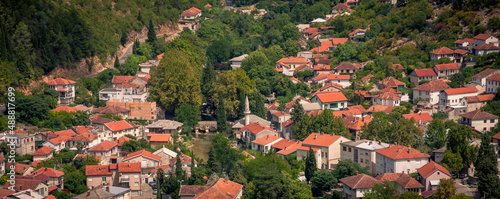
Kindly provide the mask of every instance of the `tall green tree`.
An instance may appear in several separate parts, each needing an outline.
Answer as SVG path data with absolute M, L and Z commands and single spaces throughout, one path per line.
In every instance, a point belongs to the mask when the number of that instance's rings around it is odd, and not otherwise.
M 212 64 L 207 64 L 207 65 L 203 70 L 202 75 L 201 88 L 202 96 L 203 94 L 205 100 L 209 105 L 213 106 L 212 102 L 214 101 L 211 99 L 210 92 L 212 89 L 216 80 L 216 73 L 214 69 Z
M 120 44 L 125 47 L 125 45 L 128 41 L 128 35 L 126 31 L 122 31 L 122 34 L 120 40 Z
M 387 180 L 382 183 L 375 184 L 375 185 L 370 192 L 364 194 L 364 198 L 373 199 L 394 199 L 397 192 L 398 185 Z
M 116 56 L 114 64 L 114 68 L 117 69 L 121 68 L 120 67 L 120 64 L 118 56 Z
M 325 170 L 320 170 L 316 172 L 315 172 L 314 176 L 311 180 L 312 185 L 314 190 L 313 193 L 318 196 L 322 195 L 323 191 L 329 191 L 333 185 L 334 186 L 337 182 L 337 178 L 333 175 L 333 172 Z
M 225 132 L 227 128 L 228 122 L 227 124 L 226 111 L 224 101 L 224 100 L 222 97 L 222 95 L 219 95 L 219 103 L 217 107 L 217 113 L 216 111 L 217 117 L 217 128 L 218 132 Z
M 446 199 L 451 198 L 455 195 L 456 189 L 454 179 L 450 178 L 451 179 L 441 179 L 439 184 L 437 188 L 437 192 L 434 194 L 433 195 L 434 198 L 439 199 Z
M 433 150 L 442 148 L 445 145 L 446 141 L 446 128 L 445 123 L 438 119 L 435 119 L 431 121 L 431 122 L 428 126 L 428 130 L 425 139 L 426 142 Z
M 478 190 L 481 196 L 487 198 L 500 198 L 500 190 L 498 189 L 500 186 L 500 180 L 498 177 L 498 167 L 497 156 L 493 147 L 491 144 L 491 138 L 489 135 L 485 134 L 482 139 L 478 155 L 477 157 L 475 174 L 478 178 Z
M 315 156 L 315 152 L 313 151 L 311 147 L 310 146 L 309 152 L 308 150 L 305 166 L 305 176 L 308 183 L 314 175 L 317 169 L 317 164 Z
M 200 111 L 199 107 L 193 106 L 189 104 L 185 103 L 183 103 L 179 108 L 175 110 L 175 114 L 176 118 L 177 121 L 181 122 L 188 127 L 191 128 L 195 127 L 201 119 Z
M 157 199 L 161 199 L 162 197 L 163 188 L 162 190 L 164 179 L 164 173 L 163 169 L 159 168 L 157 171 L 156 184 L 157 182 Z
M 148 38 L 147 38 L 146 42 L 151 43 L 151 45 L 155 46 L 156 44 L 157 39 L 156 34 L 155 27 L 152 20 L 150 20 L 148 27 L 148 35 L 147 33 Z
M 208 157 L 207 164 L 206 166 L 210 174 L 214 173 L 217 174 L 221 173 L 222 168 L 220 163 L 216 156 L 216 150 L 214 145 L 212 145 L 208 153 Z
M 456 174 L 464 167 L 464 163 L 462 158 L 459 153 L 454 153 L 450 150 L 446 150 L 445 152 L 442 160 L 441 163 L 444 167 Z
M 175 176 L 179 178 L 184 179 L 185 175 L 185 172 L 182 167 L 182 162 L 180 158 L 180 155 L 177 155 L 175 166 Z
M 336 167 L 332 172 L 333 176 L 334 176 L 338 179 L 340 179 L 358 174 L 362 173 L 370 175 L 369 168 L 368 166 L 364 167 L 363 167 L 359 164 L 349 159 L 344 159 L 340 161 L 339 161 Z

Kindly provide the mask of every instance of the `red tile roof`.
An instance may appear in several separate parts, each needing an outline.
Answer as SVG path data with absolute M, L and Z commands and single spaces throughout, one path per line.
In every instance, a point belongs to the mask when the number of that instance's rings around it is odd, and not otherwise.
M 263 146 L 271 143 L 277 140 L 282 139 L 282 138 L 270 135 L 267 135 L 252 141 L 252 143 L 258 144 L 259 145 L 263 145 Z
M 447 175 L 451 177 L 451 176 L 448 170 L 442 166 L 438 164 L 433 161 L 430 162 L 419 169 L 417 171 L 423 178 L 427 178 L 430 175 L 436 171 L 440 171 Z
M 331 38 L 328 40 L 333 41 L 331 42 L 335 45 L 346 43 L 348 40 L 348 38 Z
M 500 74 L 495 74 L 491 75 L 491 76 L 487 78 L 487 80 L 494 81 L 500 81 Z
M 57 78 L 53 80 L 52 80 L 46 83 L 49 85 L 66 85 L 75 84 L 76 82 L 62 78 Z
M 133 126 L 124 120 L 120 120 L 122 121 L 119 121 L 107 123 L 103 124 L 107 127 L 112 131 L 114 132 L 123 130 L 135 128 Z
M 112 174 L 112 172 L 110 170 L 110 166 L 108 165 L 88 165 L 84 168 L 86 169 L 85 175 L 86 173 L 86 176 L 111 176 Z
M 356 109 L 360 111 L 362 114 L 367 113 L 367 110 L 361 105 L 357 105 L 355 106 L 351 106 L 346 109 L 351 110 L 352 110 Z
M 409 119 L 414 118 L 415 122 L 420 122 L 418 121 L 425 122 L 429 122 L 433 120 L 433 118 L 426 112 L 424 113 L 407 114 L 403 114 L 403 117 L 406 119 L 411 120 Z
M 57 112 L 61 111 L 65 111 L 69 113 L 71 112 L 75 112 L 79 111 L 79 110 L 73 107 L 61 106 L 56 108 L 53 111 Z
M 431 54 L 444 55 L 448 54 L 452 54 L 454 53 L 453 50 L 450 49 L 446 47 L 442 47 L 437 49 L 436 49 L 430 52 Z
M 162 165 L 164 166 L 159 166 L 154 169 L 151 170 L 152 173 L 158 172 L 156 171 L 159 169 L 165 170 L 171 168 L 170 165 Z
M 319 91 L 322 91 L 328 88 L 333 87 L 339 90 L 342 90 L 343 88 L 343 86 L 339 84 L 331 82 L 332 83 L 327 84 L 319 89 L 321 90 Z
M 454 88 L 446 89 L 445 92 L 449 95 L 460 94 L 469 93 L 473 93 L 478 92 L 477 88 L 475 87 L 464 87 L 462 88 Z
M 297 150 L 301 150 L 308 151 L 311 149 L 314 151 L 318 151 L 320 148 L 308 146 L 306 146 L 302 145 L 298 147 Z
M 141 171 L 141 163 L 139 162 L 130 162 L 132 163 L 126 162 L 119 162 L 121 163 L 117 163 L 118 171 L 120 173 L 140 173 Z
M 313 69 L 315 71 L 330 71 L 330 65 L 315 65 Z
M 73 131 L 75 131 L 79 134 L 85 134 L 90 133 L 91 128 L 92 129 L 91 127 L 80 126 L 76 126 L 72 128 L 75 130 Z
M 458 70 L 459 68 L 458 63 L 450 63 L 446 64 L 442 64 L 436 65 L 434 67 L 439 70 Z
M 17 192 L 23 191 L 28 189 L 35 190 L 35 188 L 43 181 L 33 179 L 32 177 L 22 176 L 16 176 L 15 184 L 14 185 L 13 190 L 15 190 Z M 11 189 L 8 187 L 12 186 L 10 183 L 6 183 L 3 188 L 6 189 Z
M 149 139 L 150 142 L 170 142 L 171 140 L 171 135 L 169 134 L 147 134 L 147 137 L 151 137 Z
M 469 112 L 460 115 L 461 117 L 473 120 L 479 120 L 490 119 L 494 119 L 499 118 L 498 116 L 491 114 L 487 112 L 484 112 L 484 110 L 477 110 Z
M 89 155 L 82 154 L 78 154 L 72 159 L 75 160 L 77 158 L 88 158 L 92 157 L 96 159 L 96 160 L 100 160 L 101 158 L 101 156 Z
M 362 66 L 358 64 L 355 64 L 346 62 L 342 62 L 342 63 L 334 67 L 335 70 L 339 70 L 352 69 L 357 69 L 355 70 L 362 68 Z
M 392 108 L 393 109 L 395 108 L 391 106 L 386 106 L 374 104 L 375 105 L 373 105 L 369 108 L 366 110 L 370 113 L 379 112 L 384 112 L 388 114 L 392 112 Z
M 364 76 L 366 77 L 361 78 L 362 81 L 365 81 L 374 77 L 374 75 L 370 74 L 368 75 Z
M 493 100 L 495 97 L 495 95 L 493 94 L 483 94 L 485 95 L 481 95 L 475 96 L 465 97 L 468 103 L 480 102 L 484 102 Z
M 397 179 L 403 175 L 406 175 L 403 173 L 384 173 L 384 174 L 377 176 L 376 179 L 382 182 L 385 181 L 395 182 Z
M 130 81 L 131 80 L 135 77 L 133 76 L 113 76 L 112 83 L 113 84 L 119 84 Z
M 453 53 L 458 54 L 463 54 L 461 55 L 466 54 L 468 53 L 468 51 L 460 49 L 457 49 L 453 51 L 455 52 Z
M 355 30 L 354 31 L 349 33 L 348 35 L 350 36 L 355 34 L 361 31 L 364 32 L 368 31 L 365 29 L 359 29 L 359 28 Z
M 269 110 L 273 110 L 279 107 L 280 104 L 276 102 L 275 102 L 269 106 L 268 109 Z
M 375 151 L 378 153 L 394 160 L 401 159 L 409 159 L 422 158 L 426 158 L 431 157 L 427 154 L 421 153 L 421 152 L 413 148 L 399 145 L 393 145 L 395 146 L 390 146 L 390 147 L 377 150 Z
M 70 136 L 70 137 L 78 135 L 72 130 L 70 129 L 67 130 L 57 131 L 53 133 L 56 134 L 58 136 Z
M 497 69 L 493 69 L 490 68 L 486 69 L 479 73 L 471 77 L 474 78 L 481 79 L 489 76 L 490 75 L 495 73 L 499 71 Z
M 117 144 L 118 143 L 114 142 L 111 141 L 106 140 L 104 141 L 99 144 L 95 146 L 88 150 L 91 151 L 108 151 L 117 146 Z
M 44 168 L 41 168 L 31 174 L 31 175 L 35 176 L 33 175 L 43 174 L 47 175 L 47 176 L 52 178 L 56 178 L 64 176 L 65 173 L 61 171 L 56 170 L 52 168 L 48 168 L 42 167 Z
M 430 81 L 426 83 L 425 83 L 414 88 L 413 89 L 413 90 L 430 91 L 438 91 L 445 90 L 449 88 L 450 88 L 448 84 L 444 81 L 440 79 L 436 80 Z
M 56 197 L 55 196 L 51 194 L 52 195 L 48 195 L 45 199 L 56 199 Z M 53 186 L 48 189 L 49 191 L 49 193 L 57 189 L 57 187 L 55 186 Z
M 291 57 L 286 57 L 281 59 L 276 62 L 278 63 L 287 64 L 291 63 L 292 64 L 308 64 L 309 62 L 308 60 L 301 56 L 295 57 L 289 56 Z
M 215 184 L 209 188 L 198 194 L 193 198 L 196 199 L 204 199 L 223 198 L 236 198 L 236 197 L 242 190 L 243 185 L 230 181 L 224 178 L 219 178 Z
M 32 166 L 36 168 L 38 165 L 38 164 L 42 162 L 42 160 L 38 160 L 34 161 L 29 165 Z
M 401 99 L 401 96 L 395 93 L 389 92 L 385 92 L 381 93 L 375 96 L 372 97 L 374 98 L 390 100 L 397 100 Z
M 320 133 L 312 133 L 303 141 L 303 145 L 310 145 L 319 146 L 328 147 L 331 145 L 341 137 L 342 136 L 337 135 L 325 134 L 321 135 Z
M 246 130 L 250 131 L 251 133 L 255 135 L 266 129 L 270 131 L 276 132 L 274 130 L 269 127 L 267 127 L 259 123 L 255 123 L 257 122 L 253 123 L 249 123 L 251 124 L 245 126 L 241 128 L 241 132 L 245 131 Z
M 291 115 L 289 114 L 281 111 L 277 111 L 271 114 L 274 116 L 279 117 L 280 117 L 284 115 Z
M 10 195 L 15 193 L 17 191 L 6 189 L 0 189 L 0 198 L 3 198 Z
M 336 102 L 347 101 L 347 99 L 344 95 L 343 93 L 339 92 L 331 92 L 329 93 L 321 93 L 316 95 L 321 102 L 324 103 Z
M 84 133 L 86 134 L 81 134 L 71 138 L 70 140 L 74 141 L 78 141 L 89 142 L 97 138 L 98 136 L 94 134 L 88 133 Z
M 122 146 L 124 142 L 132 140 L 131 138 L 124 136 L 121 137 L 117 140 L 116 141 L 118 146 L 120 147 Z
M 114 87 L 114 89 L 119 88 L 138 88 L 139 86 L 140 85 L 130 82 L 126 82 L 121 84 L 120 84 Z
M 35 156 L 42 156 L 42 155 L 44 156 L 50 154 L 53 150 L 52 148 L 45 146 L 44 146 L 40 148 L 32 155 Z
M 437 73 L 432 69 L 415 69 L 414 71 L 417 75 L 417 76 L 421 77 L 428 76 L 437 76 Z
M 0 162 L 2 162 L 6 160 L 3 155 L 0 155 Z
M 392 67 L 394 70 L 404 70 L 405 68 L 400 64 L 393 64 Z
M 416 180 L 409 175 L 408 174 L 404 174 L 400 176 L 396 181 L 400 186 L 406 189 L 411 188 L 423 188 L 424 186 Z
M 351 188 L 352 189 L 371 188 L 372 188 L 376 185 L 375 184 L 381 183 L 381 182 L 374 178 L 368 175 L 364 174 L 357 174 L 357 175 L 344 178 L 340 179 L 339 181 L 340 181 Z
M 336 111 L 332 112 L 333 115 L 338 117 L 349 116 L 356 115 L 360 115 L 362 114 L 360 110 L 356 109 L 352 109 L 354 110 L 350 110 Z
M 201 12 L 201 10 L 197 8 L 193 7 L 192 7 L 189 9 L 184 11 L 181 15 L 182 16 L 192 16 L 196 15 Z
M 388 77 L 388 78 L 381 80 L 382 81 L 378 82 L 386 87 L 392 88 L 395 87 L 401 86 L 405 86 L 406 84 L 392 77 Z
M 123 161 L 130 159 L 137 156 L 148 157 L 148 158 L 156 160 L 161 161 L 161 157 L 153 154 L 151 152 L 147 151 L 144 149 L 142 149 L 142 150 L 134 152 L 129 154 L 125 157 L 124 156 Z
M 456 44 L 463 44 L 465 42 L 469 42 L 467 43 L 472 44 L 474 43 L 474 39 L 472 38 L 466 38 L 462 39 L 459 39 L 454 42 Z
M 278 149 L 283 150 L 284 148 L 294 144 L 294 143 L 298 143 L 296 142 L 291 140 L 281 139 L 281 140 L 272 145 L 272 147 Z
M 294 141 L 291 145 L 287 146 L 286 146 L 281 150 L 277 152 L 278 154 L 285 155 L 285 156 L 290 154 L 296 152 L 297 149 L 302 146 L 302 143 L 299 141 L 295 142 Z
M 318 28 L 309 28 L 307 29 L 302 31 L 301 33 L 306 34 L 310 34 L 318 32 Z
M 500 132 L 498 133 L 491 137 L 494 139 L 500 140 Z
M 421 193 L 421 196 L 425 198 L 429 198 L 430 197 L 435 193 L 438 191 L 436 190 L 427 190 L 429 191 L 425 191 Z
M 346 4 L 348 3 L 340 3 L 335 6 L 331 8 L 333 9 L 347 9 L 351 7 Z
M 473 47 L 474 50 L 500 50 L 500 48 L 492 44 L 483 44 Z
M 480 34 L 476 35 L 473 39 L 481 40 L 485 40 L 491 37 L 493 35 L 485 34 Z
M 62 135 L 64 136 L 59 136 L 48 141 L 56 145 L 58 145 L 64 141 L 65 142 L 71 139 L 73 137 L 69 136 L 66 136 Z

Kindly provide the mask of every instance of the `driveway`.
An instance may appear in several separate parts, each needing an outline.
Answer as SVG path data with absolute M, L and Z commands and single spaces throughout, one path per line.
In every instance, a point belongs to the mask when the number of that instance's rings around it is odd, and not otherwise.
M 455 185 L 457 189 L 456 190 L 456 194 L 460 194 L 462 193 L 468 196 L 470 196 L 474 198 L 479 198 L 479 195 L 477 191 L 477 188 L 470 188 L 468 184 L 464 185 L 461 183 L 462 179 L 455 179 Z
M 140 185 L 142 186 L 141 187 L 142 195 L 140 196 L 135 196 L 132 198 L 136 199 L 134 198 L 143 199 L 155 199 L 157 196 L 153 194 L 153 190 L 152 189 L 149 185 L 150 184 L 144 183 Z

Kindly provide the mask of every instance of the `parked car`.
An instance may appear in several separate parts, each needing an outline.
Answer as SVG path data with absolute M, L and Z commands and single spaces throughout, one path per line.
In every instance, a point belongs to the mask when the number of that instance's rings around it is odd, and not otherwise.
M 157 189 L 157 184 L 154 182 L 150 182 L 149 185 L 150 185 L 152 189 Z
M 467 174 L 463 173 L 464 174 L 460 174 L 459 177 L 461 179 L 468 177 L 467 176 Z
M 453 173 L 451 175 L 452 178 L 456 179 L 457 177 L 457 175 Z
M 477 182 L 474 182 L 474 183 L 470 185 L 470 188 L 477 188 Z
M 153 189 L 153 194 L 156 195 L 157 193 L 157 189 Z

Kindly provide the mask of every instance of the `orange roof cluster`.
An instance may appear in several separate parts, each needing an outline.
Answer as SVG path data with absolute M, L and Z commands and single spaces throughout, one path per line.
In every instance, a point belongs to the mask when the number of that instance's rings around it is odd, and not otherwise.
M 134 126 L 133 126 L 124 120 L 119 121 L 107 123 L 103 124 L 112 131 L 114 132 L 123 130 L 130 129 L 134 128 Z
M 448 84 L 444 81 L 441 79 L 437 79 L 439 80 L 435 80 L 427 82 L 414 88 L 413 89 L 413 90 L 430 91 L 438 91 L 445 90 L 449 88 L 450 88 Z
M 328 147 L 341 137 L 342 136 L 329 134 L 312 133 L 303 141 L 303 145 L 319 146 Z
M 339 92 L 330 92 L 328 93 L 324 93 L 316 94 L 316 97 L 323 103 L 340 102 L 344 101 L 348 101 L 346 97 L 345 97 L 343 93 Z
M 56 108 L 52 111 L 58 112 L 61 111 L 65 111 L 69 113 L 75 112 L 79 111 L 79 110 L 73 107 L 61 106 Z
M 375 151 L 378 153 L 394 160 L 405 159 L 406 159 L 427 158 L 431 156 L 429 155 L 421 152 L 413 148 L 399 145 L 395 145 L 387 148 L 379 149 Z
M 54 149 L 46 146 L 44 146 L 40 148 L 32 155 L 35 156 L 44 156 L 50 154 L 53 150 Z
M 117 168 L 119 173 L 140 173 L 141 171 L 141 163 L 139 162 L 119 162 L 121 163 L 117 163 Z
M 107 141 L 104 141 L 97 145 L 89 149 L 89 151 L 97 151 L 101 152 L 104 151 L 108 151 L 117 146 L 117 143 L 115 142 L 110 141 L 106 140 Z
M 442 166 L 438 164 L 433 161 L 430 162 L 419 169 L 417 171 L 423 178 L 427 178 L 430 175 L 437 171 L 440 171 L 446 174 L 451 177 L 451 176 L 448 170 Z
M 483 95 L 482 95 L 466 97 L 467 102 L 469 103 L 480 102 L 484 102 L 493 100 L 495 97 L 495 95 L 493 94 L 485 94 Z
M 465 87 L 461 88 L 453 88 L 447 89 L 446 88 L 445 93 L 449 95 L 459 94 L 470 93 L 474 93 L 478 92 L 477 88 L 475 87 Z
M 151 153 L 152 152 L 147 151 L 144 149 L 142 149 L 142 150 L 134 152 L 129 154 L 125 157 L 124 156 L 123 161 L 130 159 L 134 157 L 139 156 L 148 157 L 148 158 L 156 160 L 161 161 L 161 157 L 158 156 Z
M 159 169 L 165 170 L 171 168 L 170 165 L 162 165 L 164 166 L 159 166 L 154 169 L 151 170 L 152 173 L 158 172 L 156 171 Z
M 274 132 L 275 132 L 274 130 L 269 127 L 267 127 L 259 123 L 255 122 L 256 123 L 250 123 L 250 124 L 243 127 L 241 129 L 242 132 L 246 130 L 250 131 L 251 133 L 255 135 L 259 133 L 264 130 L 268 130 Z
M 170 142 L 172 138 L 170 134 L 147 134 L 147 138 L 148 137 L 150 142 Z
M 424 113 L 407 114 L 403 114 L 403 117 L 406 119 L 410 120 L 412 117 L 415 121 L 416 122 L 430 122 L 434 119 L 426 112 Z
M 76 82 L 62 78 L 57 78 L 53 80 L 52 80 L 46 83 L 49 85 L 66 85 L 75 84 Z
M 252 143 L 264 146 L 280 139 L 283 139 L 281 138 L 276 136 L 268 135 L 267 135 L 252 141 Z

